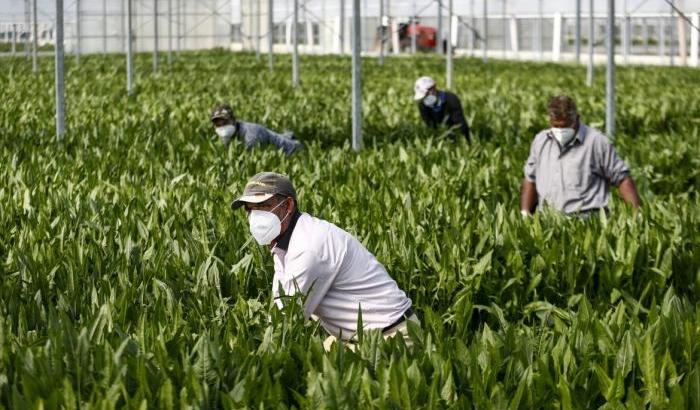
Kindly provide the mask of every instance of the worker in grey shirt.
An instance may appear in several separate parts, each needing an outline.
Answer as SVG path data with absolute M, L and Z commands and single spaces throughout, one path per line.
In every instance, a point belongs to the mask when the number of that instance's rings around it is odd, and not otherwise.
M 597 130 L 581 123 L 574 100 L 567 96 L 558 96 L 551 99 L 548 106 L 550 128 L 539 133 L 532 142 L 529 156 L 524 169 L 525 177 L 522 184 L 520 201 L 521 211 L 524 215 L 532 213 L 538 203 L 568 214 L 577 214 L 582 215 L 602 209 L 607 209 L 610 185 L 617 186 L 623 199 L 634 207 L 639 207 L 640 200 L 628 166 L 617 154 L 613 146 L 604 134 Z
M 258 124 L 245 122 L 237 120 L 230 105 L 221 104 L 213 108 L 211 115 L 211 120 L 217 133 L 225 147 L 229 146 L 230 142 L 234 137 L 242 140 L 247 148 L 251 148 L 256 145 L 268 143 L 274 145 L 283 150 L 286 155 L 290 155 L 304 145 L 296 139 L 293 133 L 287 132 L 280 134 L 270 130 L 263 126 Z

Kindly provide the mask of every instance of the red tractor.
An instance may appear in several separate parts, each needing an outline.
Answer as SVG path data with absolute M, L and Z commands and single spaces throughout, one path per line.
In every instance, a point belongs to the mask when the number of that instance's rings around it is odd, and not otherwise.
M 436 38 L 437 30 L 432 27 L 423 25 L 416 21 L 415 23 L 407 22 L 399 22 L 397 29 L 399 48 L 401 52 L 411 51 L 412 37 L 415 31 L 416 37 L 416 47 L 417 51 L 436 51 Z M 391 49 L 392 45 L 392 38 L 394 33 L 390 33 L 390 25 L 383 25 L 377 28 L 377 35 L 375 43 L 375 50 L 379 48 L 380 38 L 384 37 L 387 49 Z
M 423 25 L 416 21 L 414 24 L 408 23 L 399 23 L 399 42 L 401 51 L 410 50 L 412 41 L 412 37 L 415 32 L 416 38 L 416 48 L 420 51 L 435 51 L 436 47 L 436 34 L 437 30 L 435 28 Z

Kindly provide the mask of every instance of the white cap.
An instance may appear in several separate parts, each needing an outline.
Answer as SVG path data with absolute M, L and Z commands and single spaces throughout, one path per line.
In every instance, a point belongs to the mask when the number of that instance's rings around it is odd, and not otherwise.
M 415 91 L 414 100 L 418 101 L 423 99 L 426 95 L 429 89 L 435 86 L 436 83 L 431 77 L 425 76 L 416 80 L 414 89 Z

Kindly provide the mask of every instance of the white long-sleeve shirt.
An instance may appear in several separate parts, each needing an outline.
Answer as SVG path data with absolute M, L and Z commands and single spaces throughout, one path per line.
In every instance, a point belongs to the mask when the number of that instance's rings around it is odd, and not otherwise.
M 290 227 L 291 234 L 286 241 L 280 241 L 272 250 L 275 270 L 272 293 L 276 303 L 281 307 L 280 289 L 288 296 L 301 292 L 307 296 L 304 306 L 304 314 L 307 319 L 315 315 L 326 330 L 334 336 L 349 339 L 356 333 L 358 313 L 361 308 L 364 329 L 382 329 L 396 322 L 413 303 L 389 275 L 383 265 L 353 236 L 333 224 L 305 213 L 297 216 Z

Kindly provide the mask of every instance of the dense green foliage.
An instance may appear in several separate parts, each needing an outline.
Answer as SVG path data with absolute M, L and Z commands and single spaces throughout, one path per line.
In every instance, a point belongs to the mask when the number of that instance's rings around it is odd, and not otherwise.
M 302 57 L 302 87 L 296 92 L 289 87 L 289 58 L 280 57 L 272 74 L 252 55 L 212 52 L 181 55 L 170 68 L 151 76 L 149 55 L 137 57 L 137 93 L 125 96 L 124 56 L 86 56 L 79 67 L 67 60 L 67 134 L 60 144 L 53 137 L 53 68 L 49 59 L 41 59 L 42 72 L 34 77 L 24 58 L 4 60 L 0 81 L 0 408 L 117 407 L 324 408 L 558 408 L 700 408 L 700 198 L 700 128 L 699 71 L 676 68 L 619 68 L 617 149 L 631 166 L 645 206 L 634 213 L 614 194 L 610 215 L 583 222 L 548 213 L 522 220 L 518 207 L 519 186 L 530 140 L 546 124 L 545 103 L 555 93 L 569 93 L 577 99 L 583 121 L 602 128 L 604 115 L 602 70 L 591 90 L 583 86 L 584 68 L 543 64 L 516 64 L 460 59 L 455 62 L 456 88 L 472 125 L 475 143 L 451 142 L 422 128 L 411 97 L 414 78 L 425 73 L 443 79 L 443 62 L 431 57 L 389 59 L 383 68 L 371 60 L 364 61 L 364 151 L 350 151 L 350 58 Z M 230 212 L 228 204 L 249 176 L 264 169 L 288 173 L 298 188 L 301 208 L 353 232 L 383 262 L 420 311 L 423 327 L 415 330 L 416 347 L 410 352 L 400 340 L 383 341 L 377 332 L 366 332 L 357 354 L 338 347 L 326 355 L 321 347 L 324 330 L 303 321 L 297 305 L 280 312 L 269 303 L 273 261 L 265 249 L 249 243 L 245 215 Z M 208 125 L 208 111 L 216 101 L 231 101 L 241 119 L 294 130 L 308 149 L 289 158 L 271 148 L 245 151 L 240 143 L 225 151 Z

